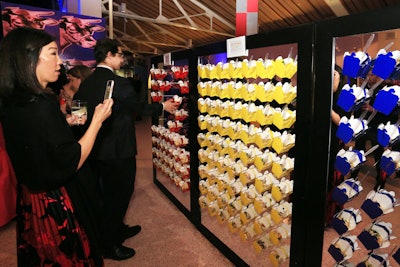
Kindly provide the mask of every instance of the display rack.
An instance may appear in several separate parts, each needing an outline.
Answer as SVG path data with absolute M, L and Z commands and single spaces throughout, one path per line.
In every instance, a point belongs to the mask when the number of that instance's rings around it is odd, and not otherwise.
M 392 239 L 400 234 L 398 219 L 399 210 L 397 200 L 400 193 L 400 187 L 395 174 L 399 160 L 393 155 L 399 150 L 398 141 L 388 135 L 387 128 L 396 126 L 398 103 L 391 101 L 392 94 L 385 94 L 388 88 L 396 89 L 399 79 L 396 70 L 396 62 L 391 56 L 399 51 L 398 36 L 400 24 L 398 20 L 399 7 L 391 9 L 385 9 L 323 22 L 317 24 L 317 32 L 315 58 L 318 59 L 316 67 L 316 87 L 321 88 L 332 80 L 332 71 L 335 63 L 343 67 L 343 74 L 349 78 L 346 86 L 353 87 L 353 92 L 364 90 L 363 84 L 370 70 L 379 79 L 376 86 L 385 80 L 386 85 L 377 90 L 366 90 L 366 97 L 352 101 L 347 87 L 343 87 L 337 103 L 346 113 L 341 119 L 336 135 L 344 143 L 358 142 L 367 132 L 376 137 L 378 142 L 375 152 L 379 158 L 377 162 L 370 156 L 365 156 L 368 152 L 368 148 L 360 150 L 346 146 L 335 156 L 335 165 L 333 171 L 316 165 L 315 174 L 325 177 L 332 173 L 342 175 L 345 181 L 336 185 L 332 192 L 335 200 L 342 205 L 342 209 L 333 217 L 330 228 L 323 232 L 323 239 L 317 234 L 310 237 L 317 244 L 324 245 L 319 258 L 312 258 L 315 252 L 307 252 L 315 265 L 323 261 L 325 265 L 352 264 L 359 266 L 396 266 L 400 265 L 398 241 Z M 331 92 L 327 90 L 316 91 L 317 102 L 315 108 L 320 111 L 316 117 L 316 124 L 320 126 L 314 133 L 314 138 L 323 142 L 312 150 L 314 160 L 321 156 L 328 143 L 330 121 L 325 118 L 330 111 Z M 372 99 L 375 112 L 382 124 L 381 130 L 368 127 L 370 113 L 364 119 L 360 108 Z M 326 188 L 328 179 L 316 179 L 311 190 Z M 375 175 L 384 176 L 387 180 L 385 186 L 374 188 L 376 182 Z M 351 152 L 361 155 L 360 162 L 350 163 L 348 156 Z M 322 226 L 318 222 L 323 219 L 320 217 L 308 222 L 310 227 L 315 229 Z M 348 126 L 356 120 L 364 123 L 363 130 Z M 315 205 L 317 214 L 324 214 L 324 205 Z M 375 167 L 368 167 L 368 163 L 380 165 L 381 173 L 375 173 Z M 355 170 L 360 170 L 358 177 L 351 174 Z M 355 214 L 344 220 L 345 213 Z M 379 17 L 385 17 L 384 21 L 377 23 Z M 386 205 L 380 202 L 388 197 Z M 323 199 L 316 199 L 316 203 L 320 203 Z M 346 189 L 346 184 L 351 186 Z M 345 244 L 349 244 L 349 250 Z
M 201 225 L 201 229 L 210 236 L 217 239 L 227 246 L 230 252 L 241 260 L 234 262 L 239 265 L 243 264 L 252 266 L 275 265 L 287 266 L 293 262 L 302 262 L 301 255 L 297 255 L 296 251 L 302 249 L 298 238 L 303 238 L 300 234 L 304 232 L 300 229 L 304 226 L 300 220 L 296 218 L 303 208 L 301 202 L 295 200 L 302 198 L 301 191 L 297 191 L 302 185 L 306 170 L 307 158 L 294 158 L 294 170 L 288 177 L 294 184 L 293 194 L 286 198 L 293 207 L 293 212 L 290 218 L 287 222 L 291 222 L 291 238 L 276 243 L 276 245 L 265 243 L 266 249 L 261 248 L 259 240 L 265 238 L 273 237 L 274 232 L 282 226 L 280 222 L 275 226 L 267 230 L 265 229 L 255 228 L 256 235 L 252 236 L 248 231 L 258 223 L 255 218 L 248 220 L 242 216 L 241 222 L 245 222 L 246 226 L 241 229 L 236 229 L 238 234 L 234 234 L 235 230 L 231 223 L 215 218 L 220 218 L 220 216 L 210 216 L 210 208 L 202 209 Z M 311 41 L 312 24 L 304 27 L 288 29 L 283 31 L 262 35 L 258 35 L 246 37 L 246 46 L 249 50 L 249 57 L 240 59 L 250 62 L 254 59 L 262 58 L 265 63 L 265 58 L 276 59 L 280 56 L 284 58 L 289 55 L 297 55 L 297 76 L 293 77 L 291 86 L 297 86 L 296 103 L 301 103 L 303 104 L 289 105 L 291 101 L 289 95 L 284 95 L 289 98 L 280 98 L 279 89 L 275 91 L 275 99 L 268 99 L 268 94 L 250 94 L 242 93 L 238 99 L 244 98 L 249 105 L 256 103 L 264 106 L 271 105 L 281 108 L 288 107 L 288 105 L 295 109 L 296 117 L 296 123 L 294 127 L 289 127 L 290 123 L 286 125 L 275 122 L 269 125 L 273 130 L 282 133 L 289 129 L 286 126 L 290 128 L 290 135 L 295 133 L 296 137 L 295 147 L 296 151 L 305 149 L 309 141 L 307 133 L 309 129 L 308 121 L 309 115 L 307 103 L 311 101 L 309 93 L 311 89 L 311 76 L 307 75 L 311 72 L 311 66 L 307 60 L 301 61 L 311 55 Z M 258 121 L 254 121 L 241 112 L 239 117 L 235 117 L 234 121 L 241 121 L 249 126 L 254 125 L 260 125 L 262 129 L 267 129 L 268 122 L 265 118 L 261 116 L 262 120 Z M 294 149 L 283 146 L 270 146 L 270 150 L 279 154 L 280 156 L 295 155 Z M 200 61 L 206 59 L 213 59 L 213 55 L 219 50 L 204 48 L 198 50 L 198 54 Z M 234 181 L 246 184 L 250 189 L 255 183 L 256 179 L 249 181 L 248 176 L 239 174 Z M 251 200 L 248 203 L 246 197 L 241 198 L 239 193 L 240 202 L 248 208 L 252 208 L 252 205 L 258 205 L 257 201 Z M 282 247 L 290 244 L 290 256 L 282 254 L 280 256 L 276 254 Z M 245 143 L 248 147 L 257 142 L 248 140 L 245 134 L 239 134 L 239 139 Z M 253 84 L 261 81 L 265 78 L 265 82 L 269 81 L 268 77 L 262 77 L 261 76 L 248 79 Z M 258 211 L 267 216 L 274 213 L 273 209 L 267 209 L 265 214 L 257 207 Z M 274 176 L 283 177 L 281 172 L 272 172 L 272 167 L 270 170 Z M 213 96 L 212 98 L 216 99 L 220 98 L 224 99 L 229 97 L 221 97 Z M 243 210 L 237 216 L 243 215 L 247 212 Z M 202 91 L 202 84 L 198 82 L 200 91 Z M 249 157 L 250 161 L 254 160 L 258 157 Z M 202 130 L 207 133 L 210 130 L 206 128 Z M 225 63 L 229 63 L 232 59 L 227 59 Z M 201 153 L 199 153 L 199 160 L 201 161 Z M 246 157 L 242 157 L 242 160 L 246 161 Z M 264 168 L 257 164 L 261 170 Z M 203 106 L 199 105 L 199 111 Z M 212 132 L 218 133 L 218 129 Z M 231 220 L 236 219 L 233 215 Z M 238 62 L 237 58 L 232 60 Z M 210 49 L 214 53 L 209 53 Z M 212 89 L 209 94 L 213 94 Z M 266 151 L 266 147 L 264 147 L 263 151 Z M 219 62 L 210 62 L 216 64 Z M 263 147 L 265 144 L 259 144 Z M 201 178 L 201 169 L 199 172 Z M 268 165 L 264 167 L 268 169 Z M 271 257 L 273 255 L 278 257 Z
M 171 190 L 164 184 L 160 185 L 161 175 L 155 170 L 155 181 L 173 202 L 185 212 L 187 216 L 209 240 L 215 244 L 231 261 L 239 265 L 258 264 L 265 264 L 273 250 L 280 247 L 272 248 L 267 252 L 259 248 L 256 238 L 269 237 L 270 233 L 259 229 L 259 235 L 246 239 L 247 234 L 243 229 L 241 237 L 232 233 L 222 217 L 220 221 L 211 219 L 208 210 L 201 207 L 201 200 L 206 196 L 199 189 L 200 181 L 204 182 L 204 177 L 200 176 L 202 166 L 199 160 L 199 154 L 204 144 L 199 143 L 201 133 L 208 134 L 207 129 L 201 129 L 202 125 L 199 121 L 199 99 L 202 95 L 198 93 L 199 76 L 198 65 L 194 64 L 192 77 L 189 81 L 191 90 L 189 100 L 191 106 L 189 113 L 190 129 L 193 136 L 189 137 L 190 147 L 194 148 L 190 155 L 191 183 L 190 196 L 192 209 L 188 209 L 181 197 Z M 279 84 L 273 99 L 267 101 L 263 92 L 259 92 L 257 96 L 249 94 L 241 100 L 246 103 L 261 106 L 266 108 L 266 104 L 272 104 L 271 110 L 279 109 L 279 115 L 273 120 L 267 121 L 259 116 L 258 122 L 254 114 L 243 117 L 240 111 L 234 120 L 243 122 L 249 126 L 259 124 L 259 129 L 265 128 L 266 133 L 271 126 L 273 132 L 277 137 L 282 135 L 292 140 L 284 144 L 280 138 L 276 138 L 272 149 L 272 139 L 266 144 L 261 139 L 257 142 L 262 150 L 267 152 L 267 144 L 276 157 L 289 158 L 287 153 L 294 153 L 291 148 L 295 145 L 294 131 L 299 125 L 303 129 L 307 129 L 307 114 L 297 120 L 295 115 L 298 111 L 294 104 L 294 100 L 304 99 L 303 103 L 311 102 L 310 98 L 306 100 L 309 95 L 311 76 L 303 79 L 298 83 L 297 76 L 292 76 L 297 72 L 297 68 L 288 78 L 293 78 L 293 82 L 286 84 L 283 90 L 283 83 Z M 306 26 L 267 35 L 247 37 L 246 41 L 251 55 L 255 58 L 264 58 L 269 55 L 275 59 L 283 59 L 287 57 L 299 62 L 299 73 L 310 73 L 311 66 L 307 60 L 300 62 L 300 58 L 306 58 L 311 55 L 311 46 L 304 34 L 311 34 L 312 26 Z M 293 215 L 290 211 L 286 218 L 282 218 L 272 229 L 272 233 L 288 228 L 280 221 L 290 222 L 289 228 L 302 227 L 300 222 L 292 224 L 292 219 L 297 210 L 301 209 L 301 204 L 296 205 L 293 201 L 299 194 L 292 194 L 292 188 L 297 188 L 295 184 L 300 182 L 290 179 L 305 171 L 300 167 L 296 168 L 296 164 L 305 165 L 305 158 L 297 160 L 289 170 L 283 171 L 282 165 L 276 164 L 272 175 L 277 176 L 283 183 L 290 188 L 287 192 L 280 191 L 279 183 L 274 184 L 275 206 L 276 210 L 281 200 L 282 207 L 286 207 L 284 203 L 291 209 L 293 204 Z M 219 43 L 208 46 L 199 47 L 191 51 L 192 61 L 199 62 L 199 58 L 211 58 L 214 53 L 226 53 L 226 43 Z M 265 166 L 261 166 L 261 156 L 258 160 L 260 163 L 254 164 L 254 156 L 242 154 L 242 161 L 248 160 L 245 165 L 253 165 L 252 169 L 258 166 L 260 171 L 264 172 L 268 169 L 272 172 L 272 162 Z M 295 93 L 290 96 L 283 94 L 287 85 L 291 86 L 290 91 L 296 90 L 300 84 L 305 88 L 300 94 Z M 248 186 L 255 190 L 255 180 L 246 181 L 246 175 L 238 174 L 236 178 Z M 239 139 L 243 140 L 249 148 L 256 140 L 248 140 L 243 131 Z M 250 81 L 254 85 L 262 80 L 266 82 L 273 77 L 255 77 Z M 266 203 L 260 201 L 260 205 L 256 204 L 260 216 L 267 208 L 271 211 L 272 207 L 260 207 Z M 282 116 L 285 112 L 292 113 L 291 123 L 283 120 Z M 253 207 L 255 199 L 247 199 L 249 208 Z M 296 149 L 303 147 L 305 144 L 296 140 Z M 288 246 L 293 242 L 292 238 L 287 238 L 284 244 Z M 255 217 L 247 221 L 253 226 Z M 285 263 L 289 263 L 289 253 L 285 257 Z M 300 113 L 308 107 L 300 107 Z M 235 99 L 239 99 L 243 96 L 236 95 Z M 292 127 L 296 119 L 296 128 Z M 243 211 L 242 220 L 246 219 Z M 252 254 L 253 260 L 247 257 Z M 153 63 L 161 59 L 153 59 Z M 271 213 L 280 214 L 275 210 Z M 277 221 L 280 215 L 274 217 Z M 258 189 L 262 191 L 261 187 L 257 185 Z M 172 54 L 172 59 L 177 55 Z M 302 138 L 304 142 L 308 138 Z M 239 201 L 245 201 L 244 197 Z
M 184 213 L 189 214 L 190 210 L 190 194 L 185 192 L 190 192 L 190 163 L 189 140 L 188 135 L 190 127 L 188 122 L 189 112 L 188 104 L 189 86 L 188 77 L 189 69 L 187 60 L 172 61 L 172 65 L 154 64 L 150 70 L 150 76 L 149 85 L 151 101 L 159 103 L 172 99 L 175 102 L 180 104 L 178 108 L 173 114 L 164 111 L 163 115 L 158 121 L 154 121 L 151 128 L 152 132 L 152 149 L 154 172 L 154 178 L 158 185 L 176 199 Z
M 176 114 L 171 114 L 165 112 L 161 119 L 153 120 L 152 131 L 153 137 L 153 177 L 155 183 L 183 213 L 190 220 L 194 223 L 197 206 L 196 201 L 192 200 L 196 190 L 193 189 L 193 183 L 196 183 L 196 168 L 193 164 L 193 157 L 197 148 L 193 132 L 197 132 L 196 127 L 191 121 L 193 116 L 193 107 L 191 93 L 190 76 L 192 72 L 190 64 L 190 50 L 172 54 L 170 65 L 165 65 L 163 57 L 156 57 L 152 59 L 152 71 L 161 74 L 157 77 L 150 78 L 149 85 L 151 100 L 160 102 L 171 98 L 175 98 L 181 102 L 180 106 Z
M 294 101 L 297 95 L 296 79 L 297 65 L 297 46 L 293 44 L 249 50 L 249 58 L 233 59 L 216 62 L 214 58 L 221 59 L 221 55 L 212 55 L 199 59 L 208 63 L 198 65 L 199 81 L 197 86 L 200 97 L 198 101 L 199 116 L 198 121 L 201 130 L 198 135 L 198 141 L 201 147 L 198 153 L 200 162 L 199 170 L 200 180 L 199 186 L 201 195 L 199 201 L 202 212 L 202 224 L 213 230 L 231 247 L 239 247 L 236 252 L 251 265 L 261 265 L 268 257 L 275 267 L 284 262 L 288 263 L 290 244 L 292 204 L 294 159 L 290 153 L 295 144 L 295 126 L 296 114 Z M 247 258 L 253 254 L 253 259 Z M 288 57 L 282 58 L 283 53 Z M 277 57 L 272 59 L 268 55 Z
M 289 178 L 293 181 L 293 193 L 286 199 L 292 203 L 291 228 L 290 239 L 285 240 L 290 246 L 290 258 L 279 264 L 273 263 L 269 257 L 271 250 L 265 249 L 258 252 L 253 248 L 254 236 L 246 235 L 243 241 L 239 228 L 236 235 L 229 227 L 229 217 L 218 205 L 218 212 L 203 206 L 203 200 L 215 197 L 215 203 L 222 202 L 228 197 L 221 182 L 214 181 L 218 190 L 211 191 L 219 194 L 213 196 L 201 186 L 207 179 L 211 179 L 209 168 L 205 173 L 203 165 L 213 163 L 218 170 L 217 162 L 212 162 L 200 152 L 208 148 L 218 151 L 223 151 L 222 142 L 218 137 L 231 137 L 219 123 L 214 124 L 204 123 L 199 117 L 208 115 L 215 116 L 216 99 L 219 105 L 231 98 L 236 104 L 239 98 L 248 104 L 265 104 L 271 102 L 257 94 L 253 95 L 244 93 L 237 97 L 213 90 L 212 87 L 203 86 L 207 79 L 203 79 L 199 63 L 204 65 L 211 64 L 217 65 L 220 60 L 215 55 L 227 53 L 226 42 L 213 44 L 171 54 L 172 58 L 187 59 L 189 67 L 189 111 L 190 177 L 191 187 L 189 193 L 190 209 L 172 192 L 158 181 L 162 178 L 155 170 L 155 182 L 160 188 L 185 214 L 203 235 L 237 266 L 322 266 L 330 256 L 323 244 L 333 240 L 327 240 L 324 220 L 328 177 L 332 170 L 328 170 L 330 140 L 333 63 L 336 55 L 335 38 L 345 36 L 397 29 L 400 25 L 397 18 L 400 11 L 400 7 L 396 7 L 292 28 L 268 33 L 246 36 L 246 48 L 249 52 L 249 57 L 233 58 L 234 62 L 263 58 L 274 47 L 284 47 L 283 56 L 287 56 L 291 46 L 297 55 L 297 74 L 295 78 L 297 89 L 295 110 L 296 114 L 296 122 L 290 133 L 295 133 L 295 146 L 282 154 L 292 154 L 294 159 L 294 168 Z M 231 120 L 240 121 L 248 127 L 255 125 L 267 126 L 263 121 L 255 122 L 239 112 L 238 116 Z M 248 148 L 254 143 L 258 149 L 256 141 L 242 134 L 239 138 Z M 247 77 L 236 77 L 235 84 L 240 80 L 246 83 Z M 400 253 L 395 251 L 386 251 L 393 258 Z M 223 172 L 221 178 L 231 170 L 219 166 Z M 209 80 L 215 82 L 227 79 L 217 79 L 210 76 Z M 153 63 L 163 62 L 159 57 L 154 59 Z M 278 55 L 267 55 L 271 59 L 276 59 Z M 285 128 L 272 130 L 283 133 Z M 218 119 L 225 120 L 228 116 L 222 115 Z M 240 173 L 234 178 L 241 182 Z M 255 51 L 261 51 L 262 55 L 254 55 Z M 247 186 L 246 177 L 242 175 L 242 179 Z M 225 64 L 232 60 L 225 57 Z M 378 23 L 383 16 L 385 21 Z M 229 113 L 229 109 L 220 111 Z M 396 207 L 393 214 L 398 214 Z M 271 151 L 276 152 L 271 146 Z M 246 221 L 247 217 L 241 220 Z

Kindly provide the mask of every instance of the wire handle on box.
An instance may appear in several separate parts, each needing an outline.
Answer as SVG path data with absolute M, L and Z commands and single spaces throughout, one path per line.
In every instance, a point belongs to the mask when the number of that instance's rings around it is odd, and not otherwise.
M 364 80 L 360 87 L 360 88 L 364 89 L 366 86 L 369 80 L 369 79 L 368 75 Z
M 376 166 L 380 161 L 380 159 L 379 159 L 374 163 L 373 167 L 377 167 Z M 387 164 L 387 165 L 388 166 L 390 163 Z
M 269 57 L 269 53 L 267 51 L 265 58 L 264 57 L 264 62 L 268 62 L 267 61 Z
M 400 116 L 394 125 L 397 127 L 399 127 L 400 125 Z
M 350 193 L 352 189 L 353 191 L 354 189 L 354 185 L 355 187 L 356 183 L 358 177 L 357 176 L 355 180 L 354 178 L 354 183 L 353 181 L 352 185 L 350 189 Z M 360 182 L 361 184 L 361 181 L 365 179 L 368 175 L 370 171 L 367 171 L 367 172 L 363 177 Z
M 365 110 L 360 116 L 360 117 L 358 118 L 361 122 L 367 114 L 368 112 L 368 110 Z
M 370 116 L 369 116 L 367 120 L 367 124 L 369 124 L 370 120 L 371 122 L 373 118 L 374 118 L 378 111 L 375 109 L 374 109 Z
M 384 80 L 385 79 L 379 78 L 377 82 L 368 90 L 368 95 L 372 96 L 375 88 L 377 88 Z
M 288 55 L 288 58 L 291 58 L 292 57 L 293 47 L 291 47 Z
M 364 51 L 364 54 L 372 43 L 375 37 L 375 34 L 374 33 L 372 34 L 371 35 L 367 41 L 364 47 L 363 53 Z
M 374 152 L 379 146 L 378 144 L 372 147 L 366 152 L 365 152 L 364 156 L 366 157 L 370 154 Z
M 369 175 L 370 171 L 367 171 L 362 178 L 361 180 L 360 178 L 360 183 Z M 355 181 L 359 180 L 358 177 L 358 176 L 354 179 Z M 354 182 L 352 187 L 353 189 L 354 184 Z
M 393 41 L 391 42 L 383 48 L 386 52 L 394 43 Z

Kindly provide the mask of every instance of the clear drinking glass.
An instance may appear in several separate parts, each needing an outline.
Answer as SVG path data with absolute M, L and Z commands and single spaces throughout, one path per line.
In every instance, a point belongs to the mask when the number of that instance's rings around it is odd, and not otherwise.
M 79 120 L 87 120 L 87 103 L 86 101 L 78 100 L 73 100 L 72 103 L 71 110 L 71 114 L 76 116 L 78 119 Z

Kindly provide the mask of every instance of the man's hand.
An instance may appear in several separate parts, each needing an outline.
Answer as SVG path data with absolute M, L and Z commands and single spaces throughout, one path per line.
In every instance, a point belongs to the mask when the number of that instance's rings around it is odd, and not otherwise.
M 180 104 L 181 103 L 176 102 L 175 103 L 173 99 L 169 99 L 167 100 L 163 103 L 164 105 L 164 110 L 170 113 L 173 113 L 179 108 Z

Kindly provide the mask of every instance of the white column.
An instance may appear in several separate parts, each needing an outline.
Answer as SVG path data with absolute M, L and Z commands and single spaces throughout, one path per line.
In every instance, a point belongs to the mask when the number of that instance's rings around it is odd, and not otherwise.
M 102 18 L 100 17 L 102 17 L 101 7 L 102 8 L 101 0 L 67 0 L 67 12 L 72 13 L 89 16 Z

